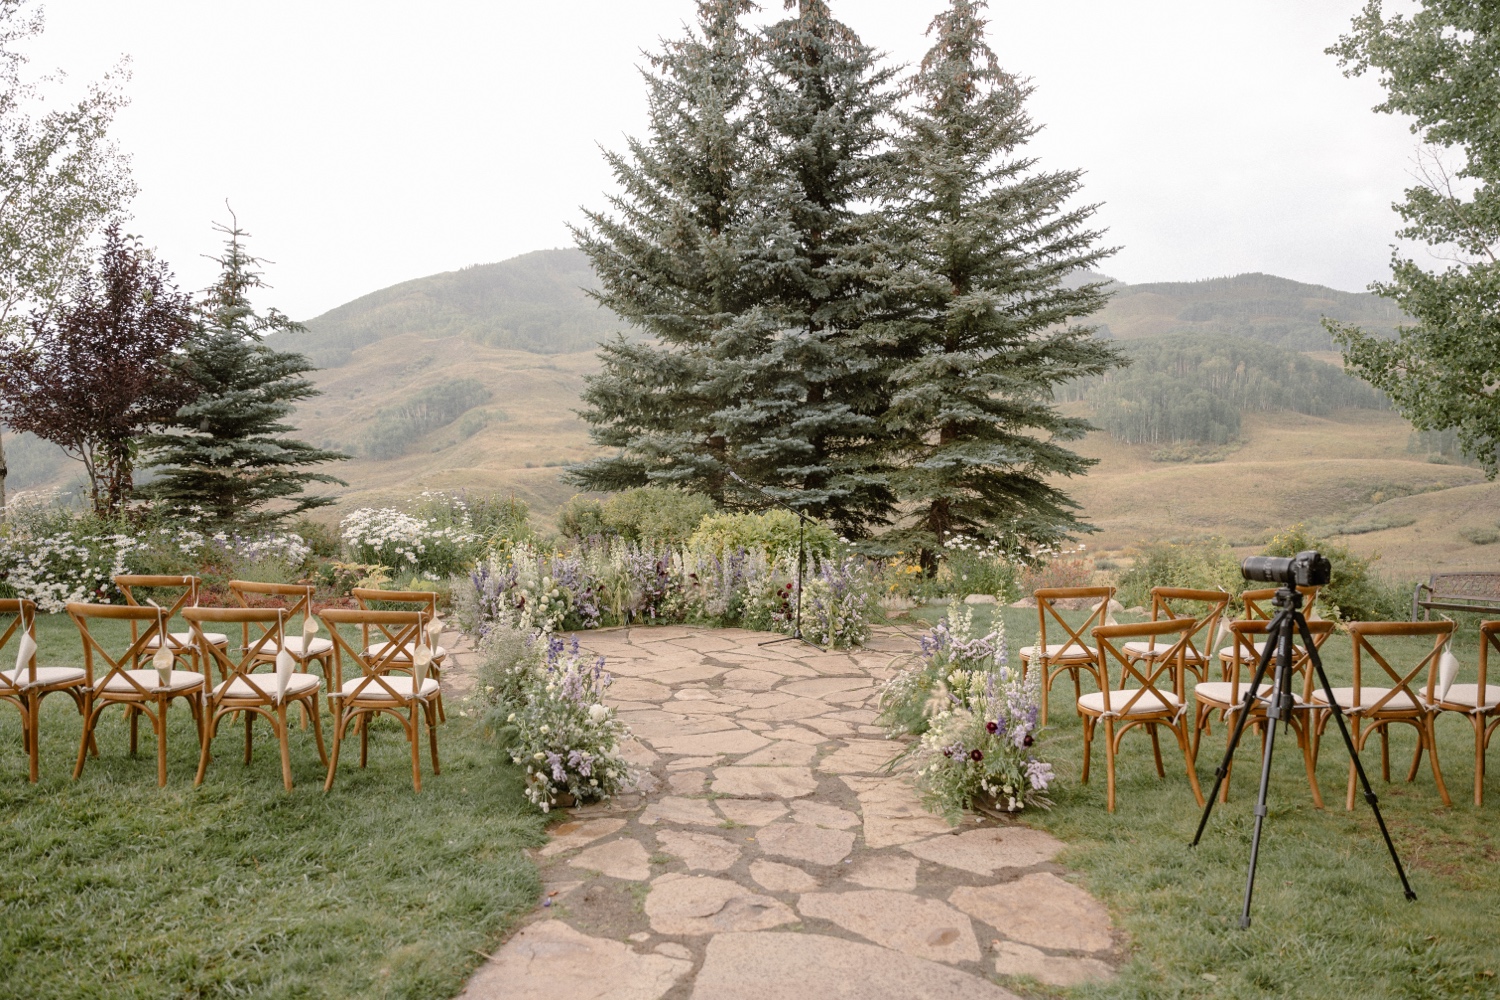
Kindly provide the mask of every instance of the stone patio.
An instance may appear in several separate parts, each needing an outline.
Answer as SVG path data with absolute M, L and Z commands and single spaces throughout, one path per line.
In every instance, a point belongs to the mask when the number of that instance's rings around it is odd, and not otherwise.
M 1064 844 L 1024 825 L 971 818 L 955 829 L 922 809 L 907 777 L 885 771 L 903 744 L 887 741 L 874 721 L 879 684 L 916 650 L 913 639 L 882 628 L 862 650 L 827 654 L 797 641 L 760 646 L 777 635 L 741 631 L 661 626 L 580 633 L 584 648 L 605 655 L 616 679 L 610 699 L 635 735 L 624 751 L 640 773 L 636 790 L 608 804 L 572 810 L 537 854 L 547 885 L 534 916 L 474 975 L 462 996 L 471 1000 L 732 1000 L 802 1000 L 806 998 L 997 1000 L 1015 996 L 1003 986 L 1018 976 L 1060 987 L 1111 977 L 1125 955 L 1105 909 L 1053 861 Z M 472 682 L 472 653 L 461 644 L 444 683 L 459 694 Z

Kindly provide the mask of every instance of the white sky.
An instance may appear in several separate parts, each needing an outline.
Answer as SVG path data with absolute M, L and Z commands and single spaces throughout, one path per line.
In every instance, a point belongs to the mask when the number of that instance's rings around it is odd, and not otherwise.
M 611 184 L 595 144 L 620 148 L 622 135 L 643 133 L 643 89 L 635 70 L 642 50 L 692 16 L 692 0 L 253 0 L 51 0 L 46 35 L 31 47 L 34 70 L 63 67 L 75 82 L 100 75 L 124 53 L 133 58 L 132 103 L 116 126 L 141 188 L 130 229 L 158 247 L 189 289 L 206 285 L 214 267 L 199 255 L 217 250 L 211 227 L 229 198 L 276 288 L 264 300 L 301 319 L 397 281 L 570 242 L 565 228 Z M 1385 275 L 1396 217 L 1388 208 L 1408 183 L 1415 141 L 1402 122 L 1369 111 L 1382 95 L 1372 79 L 1345 80 L 1324 50 L 1343 31 L 1364 0 L 1264 0 L 1235 4 L 1180 0 L 992 0 L 990 38 L 1005 67 L 1034 79 L 1033 116 L 1048 128 L 1033 144 L 1045 167 L 1086 169 L 1085 190 L 1121 252 L 1103 269 L 1128 282 L 1195 279 L 1257 270 L 1354 291 Z M 900 62 L 915 62 L 926 48 L 923 31 L 944 0 L 831 0 L 836 14 Z

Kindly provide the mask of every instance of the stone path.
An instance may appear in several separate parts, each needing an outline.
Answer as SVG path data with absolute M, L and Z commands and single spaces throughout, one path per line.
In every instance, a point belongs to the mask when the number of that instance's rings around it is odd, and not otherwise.
M 624 750 L 640 774 L 636 791 L 608 804 L 572 810 L 538 854 L 547 890 L 534 916 L 474 975 L 462 996 L 471 1000 L 735 1000 L 803 1000 L 809 998 L 996 1000 L 1015 996 L 999 984 L 1021 976 L 1059 987 L 1112 976 L 1124 955 L 1105 908 L 1052 861 L 1064 844 L 1024 825 L 970 819 L 955 829 L 922 809 L 907 777 L 885 773 L 885 765 L 900 749 L 874 723 L 878 686 L 915 645 L 894 630 L 880 630 L 867 647 L 848 653 L 824 653 L 802 643 L 758 644 L 777 636 L 738 630 L 661 627 L 582 632 L 584 647 L 605 655 L 616 679 L 610 699 L 635 735 Z M 452 674 L 459 690 L 465 673 L 462 647 Z

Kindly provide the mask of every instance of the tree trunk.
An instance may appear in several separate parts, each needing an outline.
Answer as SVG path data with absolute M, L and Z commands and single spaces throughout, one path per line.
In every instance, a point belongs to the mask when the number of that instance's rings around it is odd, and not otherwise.
M 3 429 L 0 429 L 0 523 L 6 519 L 7 502 L 6 493 L 6 481 L 8 470 L 5 458 Z

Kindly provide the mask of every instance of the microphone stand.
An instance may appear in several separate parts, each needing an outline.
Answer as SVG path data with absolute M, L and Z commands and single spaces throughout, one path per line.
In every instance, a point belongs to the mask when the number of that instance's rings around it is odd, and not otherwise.
M 759 647 L 792 641 L 802 641 L 821 651 L 825 649 L 803 635 L 801 627 L 801 615 L 804 583 L 805 543 L 805 525 L 810 519 L 802 510 L 793 507 L 759 487 L 748 482 L 732 470 L 728 470 L 729 476 L 744 487 L 757 493 L 774 505 L 784 508 L 797 516 L 799 526 L 797 568 L 797 592 L 794 616 L 794 632 L 789 636 L 759 643 Z

